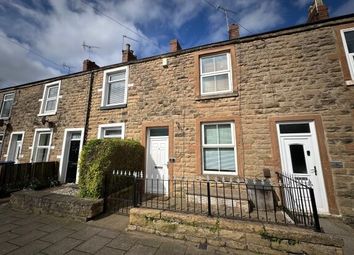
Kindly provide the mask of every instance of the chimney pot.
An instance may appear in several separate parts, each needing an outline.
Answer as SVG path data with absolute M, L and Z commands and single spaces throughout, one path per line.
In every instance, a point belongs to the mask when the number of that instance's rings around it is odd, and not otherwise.
M 328 8 L 327 7 L 323 2 L 323 0 L 313 0 L 313 2 L 310 6 L 308 12 L 308 19 L 307 23 L 310 23 L 322 20 L 329 18 Z
M 99 68 L 99 66 L 94 62 L 88 59 L 87 59 L 83 61 L 83 71 L 89 71 Z
M 170 44 L 170 52 L 176 52 L 182 49 L 177 39 L 172 39 L 174 40 L 171 40 L 169 44 Z
M 130 44 L 126 44 L 126 49 L 124 50 L 122 50 L 122 62 L 127 62 L 132 61 L 137 59 L 136 55 L 134 55 L 134 51 L 132 50 L 130 50 Z
M 229 33 L 229 38 L 230 40 L 233 39 L 239 38 L 239 26 L 236 24 L 230 24 L 229 26 L 228 35 Z

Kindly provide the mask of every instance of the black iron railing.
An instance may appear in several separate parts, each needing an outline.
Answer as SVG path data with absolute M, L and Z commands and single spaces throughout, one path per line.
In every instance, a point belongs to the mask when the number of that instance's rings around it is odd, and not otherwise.
M 292 224 L 305 227 L 309 227 L 320 230 L 316 208 L 313 197 L 313 189 L 309 186 L 295 181 L 288 177 L 279 174 L 279 182 L 272 183 L 270 179 L 255 179 L 228 177 L 182 177 L 164 178 L 164 176 L 143 176 L 142 172 L 114 171 L 106 175 L 104 196 L 106 209 L 112 211 L 128 214 L 131 207 L 140 207 L 173 211 L 244 220 L 251 220 L 284 224 Z

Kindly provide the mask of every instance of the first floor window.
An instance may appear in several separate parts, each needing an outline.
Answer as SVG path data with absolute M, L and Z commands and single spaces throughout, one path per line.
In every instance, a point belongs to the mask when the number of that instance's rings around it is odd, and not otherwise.
M 234 174 L 237 172 L 236 159 L 236 152 L 234 126 L 234 122 L 227 122 L 223 123 L 212 123 L 202 124 L 202 144 L 203 166 L 203 173 L 218 174 L 216 173 L 225 174 Z
M 14 99 L 15 95 L 15 93 L 9 93 L 4 95 L 2 105 L 0 116 L 0 118 L 2 118 L 6 119 L 10 117 L 11 112 Z
M 351 29 L 346 29 L 341 31 L 342 33 L 342 38 L 347 59 L 350 72 L 353 80 L 354 80 L 354 28 L 349 28 Z
M 33 157 L 33 161 L 36 162 L 44 162 L 48 161 L 49 157 L 49 153 L 51 145 L 51 141 L 52 133 L 51 131 L 40 131 L 36 132 L 35 142 L 33 150 L 34 150 Z
M 55 114 L 57 110 L 57 106 L 59 97 L 59 94 L 60 82 L 55 82 L 46 85 L 43 94 L 42 101 L 41 110 L 40 114 L 44 115 Z
M 127 92 L 128 74 L 128 70 L 127 66 L 122 68 L 119 68 L 105 71 L 104 74 L 103 95 L 102 106 L 117 106 L 126 104 Z
M 201 57 L 200 62 L 200 73 L 201 91 L 201 95 L 218 94 L 216 93 L 232 92 L 231 71 L 230 53 L 223 53 L 221 54 Z
M 124 137 L 124 124 L 116 123 L 118 124 L 114 124 L 100 125 L 99 128 L 99 138 L 118 138 L 123 139 Z

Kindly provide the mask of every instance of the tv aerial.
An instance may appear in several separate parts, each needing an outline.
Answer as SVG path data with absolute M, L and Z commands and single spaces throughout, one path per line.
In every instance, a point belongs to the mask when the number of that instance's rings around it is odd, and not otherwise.
M 92 45 L 89 45 L 85 43 L 85 42 L 84 40 L 82 46 L 84 50 L 84 51 L 88 53 L 88 59 L 90 59 L 91 55 L 92 54 L 94 49 L 99 49 L 100 47 Z

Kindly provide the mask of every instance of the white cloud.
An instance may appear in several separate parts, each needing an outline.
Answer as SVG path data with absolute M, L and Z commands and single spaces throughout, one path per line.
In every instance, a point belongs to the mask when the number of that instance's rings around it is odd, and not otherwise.
M 291 2 L 296 6 L 300 8 L 302 8 L 306 6 L 310 6 L 310 4 L 314 1 L 312 0 L 296 0 Z

